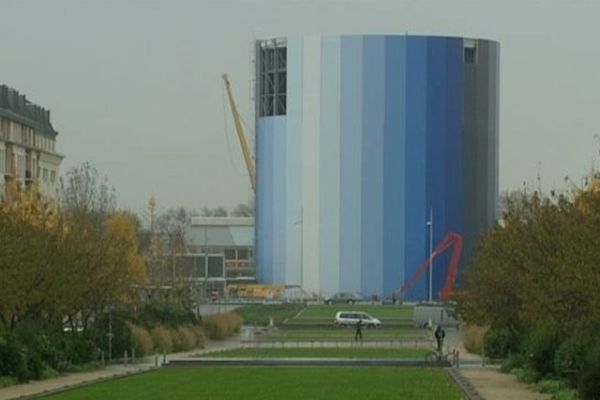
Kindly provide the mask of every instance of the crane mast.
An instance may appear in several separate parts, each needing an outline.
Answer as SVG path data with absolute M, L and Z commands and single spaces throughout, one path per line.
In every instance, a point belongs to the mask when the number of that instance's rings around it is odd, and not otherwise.
M 246 137 L 240 114 L 233 96 L 230 83 L 227 74 L 223 74 L 222 78 L 224 82 L 227 93 L 232 114 L 236 130 L 246 165 L 249 175 L 252 188 L 255 193 L 256 191 L 256 174 L 254 162 L 251 156 L 250 149 Z

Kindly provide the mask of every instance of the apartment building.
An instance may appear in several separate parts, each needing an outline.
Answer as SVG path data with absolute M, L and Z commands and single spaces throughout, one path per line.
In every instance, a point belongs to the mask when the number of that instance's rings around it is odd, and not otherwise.
M 7 183 L 16 179 L 22 186 L 27 186 L 37 180 L 44 194 L 51 197 L 55 197 L 58 181 L 59 166 L 64 156 L 56 151 L 56 138 L 58 133 L 53 127 L 50 121 L 50 111 L 30 102 L 26 96 L 11 88 L 0 84 L 0 194 L 4 196 Z

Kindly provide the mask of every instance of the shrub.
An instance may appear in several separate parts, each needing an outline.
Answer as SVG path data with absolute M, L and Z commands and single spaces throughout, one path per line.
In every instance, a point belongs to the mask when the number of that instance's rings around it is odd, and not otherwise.
M 501 329 L 492 329 L 488 330 L 484 337 L 484 345 L 485 355 L 491 358 L 503 358 L 507 356 L 511 350 L 515 350 L 515 341 L 507 328 L 503 328 Z
M 180 341 L 181 349 L 185 351 L 193 349 L 197 346 L 196 336 L 191 327 L 182 326 L 177 329 L 177 331 Z
M 530 368 L 516 368 L 511 371 L 511 374 L 514 374 L 519 381 L 526 383 L 533 383 L 539 380 L 540 376 L 538 372 Z
M 555 400 L 579 400 L 580 398 L 577 391 L 573 389 L 562 389 L 553 395 L 552 399 Z
M 242 321 L 238 314 L 232 313 L 222 313 L 220 314 L 215 314 L 207 316 L 203 318 L 203 326 L 209 338 L 215 340 L 220 340 L 240 331 Z
M 463 341 L 465 347 L 468 352 L 476 354 L 480 354 L 483 348 L 484 338 L 488 328 L 478 326 L 474 325 L 466 325 L 461 328 L 461 333 Z
M 175 328 L 184 324 L 198 324 L 198 319 L 194 313 L 188 309 L 178 304 L 157 301 L 149 303 L 143 305 L 139 312 L 138 320 L 141 325 L 148 326 L 152 326 L 158 324 L 171 328 Z
M 173 342 L 172 337 L 170 333 L 166 328 L 161 325 L 157 325 L 151 332 L 151 336 L 153 341 L 155 345 L 156 350 L 163 352 L 169 352 L 173 350 Z
M 204 346 L 206 338 L 204 330 L 201 326 L 195 325 L 193 325 L 189 326 L 195 337 L 196 343 L 196 348 L 204 348 Z
M 575 338 L 571 338 L 563 342 L 558 348 L 555 353 L 554 360 L 554 366 L 557 377 L 566 378 L 573 388 L 576 384 L 576 378 L 582 368 L 585 356 L 586 345 L 580 340 Z
M 68 360 L 73 364 L 81 364 L 93 361 L 98 358 L 98 348 L 92 339 L 83 334 L 77 333 L 69 333 L 64 336 L 64 352 Z
M 578 387 L 580 396 L 584 400 L 595 400 L 600 399 L 600 341 L 597 341 L 590 349 L 584 360 L 583 366 L 579 378 L 579 383 Z
M 19 383 L 19 382 L 16 378 L 9 376 L 0 376 L 0 388 L 2 388 L 15 385 Z
M 154 350 L 154 343 L 152 337 L 148 331 L 142 327 L 131 323 L 126 323 L 131 333 L 132 341 L 135 349 L 139 356 L 143 356 L 153 354 Z
M 29 379 L 29 374 L 25 355 L 21 345 L 12 335 L 0 335 L 0 376 L 11 376 L 18 379 L 21 383 Z
M 536 330 L 531 332 L 527 337 L 523 347 L 524 354 L 527 358 L 529 367 L 538 372 L 541 377 L 551 375 L 554 371 L 554 356 L 559 344 L 558 338 L 555 333 L 544 330 Z
M 40 354 L 36 352 L 29 349 L 26 354 L 26 361 L 28 373 L 28 378 L 31 379 L 39 380 L 43 378 L 43 372 L 45 368 L 45 365 L 42 360 Z
M 557 393 L 565 387 L 564 383 L 558 380 L 548 379 L 543 379 L 538 382 L 536 386 L 537 390 L 541 393 L 553 394 Z
M 518 353 L 514 353 L 509 355 L 502 363 L 501 368 L 500 366 L 500 371 L 504 373 L 510 373 L 513 369 L 518 368 L 523 368 L 526 363 L 526 359 L 522 354 Z

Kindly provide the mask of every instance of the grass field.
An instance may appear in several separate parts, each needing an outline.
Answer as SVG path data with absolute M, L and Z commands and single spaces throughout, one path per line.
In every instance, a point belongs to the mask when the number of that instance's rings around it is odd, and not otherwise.
M 267 325 L 270 317 L 274 319 L 275 325 L 279 325 L 283 323 L 290 324 L 316 325 L 329 324 L 333 322 L 336 312 L 341 311 L 364 311 L 379 319 L 384 323 L 396 324 L 400 323 L 407 324 L 411 324 L 414 311 L 413 306 L 408 306 L 369 304 L 359 304 L 349 305 L 345 304 L 333 305 L 311 305 L 307 306 L 292 303 L 290 304 L 250 305 L 241 307 L 234 311 L 241 316 L 245 324 L 252 325 Z
M 334 305 L 310 305 L 299 312 L 293 319 L 295 321 L 309 322 L 324 321 L 328 323 L 333 321 L 338 311 L 361 311 L 366 312 L 375 317 L 380 319 L 384 323 L 401 322 L 411 320 L 414 314 L 414 307 L 411 306 L 359 304 L 350 305 L 344 304 L 336 304 Z
M 299 304 L 289 303 L 291 304 L 250 305 L 239 307 L 234 311 L 241 317 L 245 324 L 263 326 L 269 324 L 269 317 L 273 318 L 275 324 L 279 324 L 284 321 L 292 318 L 305 308 L 304 304 Z
M 263 339 L 282 341 L 353 341 L 355 332 L 353 327 L 344 328 L 331 326 L 331 327 L 300 328 L 288 329 L 281 328 L 270 334 Z M 415 328 L 362 328 L 363 341 L 412 340 L 420 339 L 423 335 L 423 331 Z
M 384 359 L 399 358 L 404 358 L 423 359 L 430 351 L 422 348 L 374 348 L 354 347 L 352 348 L 244 348 L 221 351 L 201 355 L 201 357 L 230 357 L 253 358 L 350 358 L 354 359 L 371 358 L 380 358 Z
M 463 399 L 461 392 L 443 369 L 366 367 L 362 368 L 229 368 L 212 367 L 208 368 L 167 368 L 125 378 L 112 380 L 88 386 L 48 397 L 59 400 L 94 400 L 98 399 L 159 400 L 165 399 L 250 400 L 302 400 L 306 399 L 341 400 L 356 399 L 379 400 L 394 399 L 443 400 Z

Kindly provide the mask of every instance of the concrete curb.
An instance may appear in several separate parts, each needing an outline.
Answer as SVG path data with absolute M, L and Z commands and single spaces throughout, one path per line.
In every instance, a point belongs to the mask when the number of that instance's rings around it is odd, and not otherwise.
M 20 399 L 25 400 L 43 398 L 90 385 L 112 380 L 121 379 L 150 372 L 158 368 L 153 367 L 149 367 L 130 371 L 123 373 L 114 373 L 113 375 L 82 381 L 69 385 L 54 389 L 47 390 L 34 394 L 21 396 L 14 399 Z
M 447 372 L 454 381 L 460 388 L 468 400 L 485 400 L 472 384 L 472 383 L 463 376 L 458 369 L 454 367 L 449 367 L 451 368 L 447 368 Z
M 441 362 L 431 363 L 421 359 L 361 359 L 339 358 L 264 358 L 260 359 L 256 358 L 194 358 L 192 359 L 177 359 L 169 361 L 164 367 L 190 367 L 213 366 L 298 366 L 352 366 L 397 367 L 441 367 L 446 368 L 450 366 L 449 362 Z

